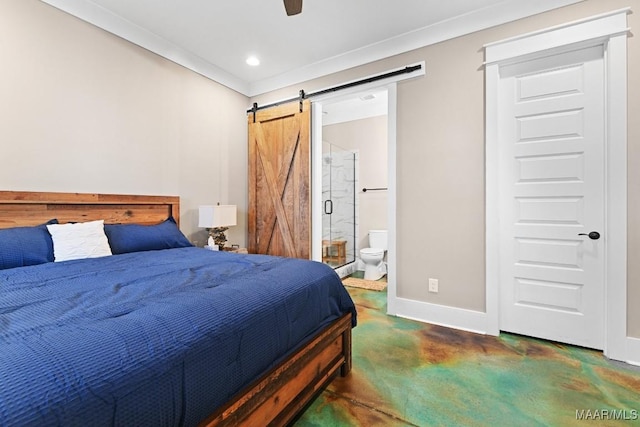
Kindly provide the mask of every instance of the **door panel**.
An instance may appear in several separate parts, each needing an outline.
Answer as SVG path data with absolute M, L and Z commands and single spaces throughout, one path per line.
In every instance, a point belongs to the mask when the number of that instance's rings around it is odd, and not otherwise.
M 299 102 L 259 110 L 256 114 L 250 113 L 248 117 L 249 135 L 249 199 L 248 248 L 251 253 L 256 253 L 309 259 L 310 255 L 311 228 L 310 219 L 310 102 L 305 100 L 301 113 Z
M 323 226 L 322 233 L 323 246 L 322 261 L 336 268 L 355 261 L 356 221 L 355 213 L 356 205 L 356 190 L 355 186 L 356 158 L 355 153 L 328 142 L 324 141 L 322 157 L 322 193 L 323 207 L 322 222 Z
M 589 347 L 602 349 L 604 340 L 604 238 L 594 240 L 578 234 L 604 230 L 604 95 L 603 50 L 601 46 L 523 62 L 501 68 L 500 95 L 500 175 L 501 209 L 500 326 L 502 330 Z

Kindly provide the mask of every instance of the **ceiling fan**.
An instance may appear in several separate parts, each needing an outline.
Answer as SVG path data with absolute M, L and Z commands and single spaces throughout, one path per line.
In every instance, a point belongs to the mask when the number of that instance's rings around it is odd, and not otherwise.
M 302 0 L 284 0 L 284 5 L 288 16 L 292 16 L 301 13 L 302 9 Z

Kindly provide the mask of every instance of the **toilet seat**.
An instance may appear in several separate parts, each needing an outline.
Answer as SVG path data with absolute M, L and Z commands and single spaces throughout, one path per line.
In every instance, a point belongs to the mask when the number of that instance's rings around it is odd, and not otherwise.
M 383 255 L 384 253 L 384 249 L 372 248 L 364 248 L 360 250 L 360 253 L 363 255 L 372 255 L 370 256 Z

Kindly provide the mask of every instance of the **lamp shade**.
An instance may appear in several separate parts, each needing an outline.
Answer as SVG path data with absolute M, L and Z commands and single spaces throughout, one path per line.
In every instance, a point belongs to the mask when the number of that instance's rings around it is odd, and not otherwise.
M 237 225 L 237 205 L 207 205 L 205 206 L 199 206 L 199 227 L 206 228 L 225 227 Z

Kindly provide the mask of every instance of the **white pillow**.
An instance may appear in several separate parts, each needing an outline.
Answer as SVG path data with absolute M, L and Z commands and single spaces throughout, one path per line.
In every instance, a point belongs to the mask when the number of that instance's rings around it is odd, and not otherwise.
M 52 238 L 54 251 L 54 261 L 57 262 L 78 259 L 99 257 L 112 255 L 111 249 L 104 231 L 104 220 L 100 220 L 81 223 L 57 224 L 46 225 Z

